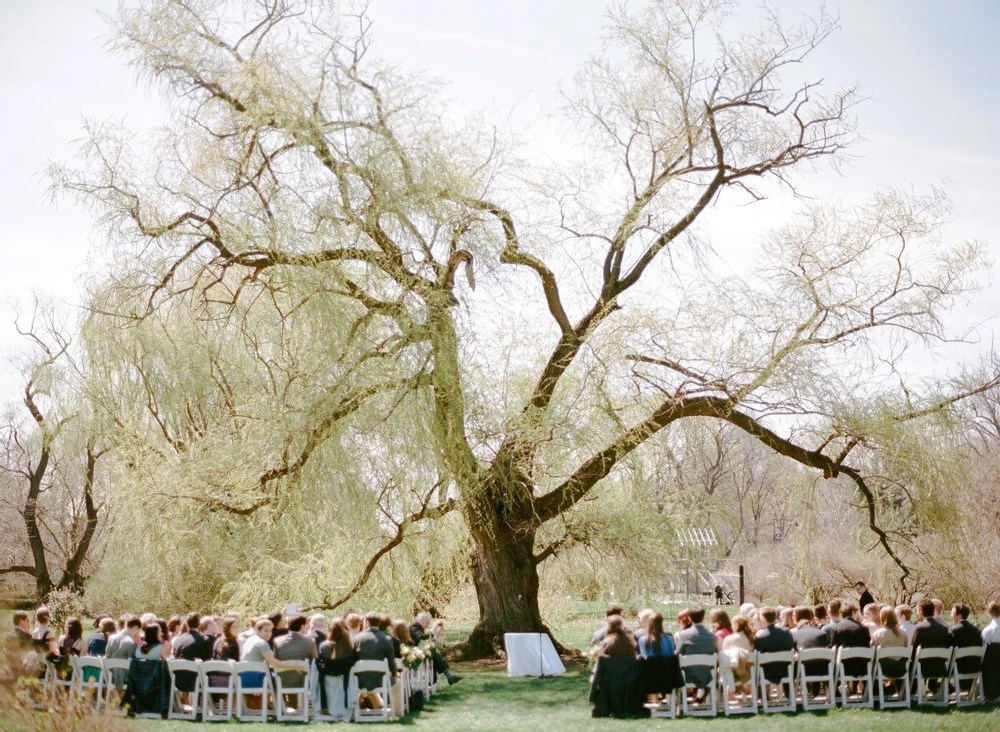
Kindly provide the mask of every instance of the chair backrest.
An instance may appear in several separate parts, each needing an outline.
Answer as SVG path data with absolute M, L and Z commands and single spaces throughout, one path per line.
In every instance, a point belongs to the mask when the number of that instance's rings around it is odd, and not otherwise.
M 195 661 L 172 659 L 167 660 L 168 671 L 172 674 L 179 671 L 186 672 L 200 673 L 202 661 Z
M 227 674 L 231 675 L 233 671 L 234 662 L 230 661 L 214 660 L 202 662 L 200 665 L 201 672 L 205 674 L 211 673 L 222 674 Z
M 259 673 L 263 674 L 263 680 L 260 687 L 247 687 L 242 684 L 242 677 L 236 676 L 243 689 L 254 689 L 269 688 L 268 681 L 269 667 L 267 663 L 263 662 L 250 662 L 246 661 L 233 663 L 231 667 L 232 674 L 255 673 Z
M 103 657 L 101 660 L 105 669 L 109 671 L 118 669 L 119 670 L 129 670 L 130 659 L 118 659 Z
M 359 660 L 351 667 L 351 674 L 364 673 L 373 673 L 380 672 L 389 673 L 388 661 L 384 660 Z
M 972 646 L 974 647 L 959 648 L 955 648 L 953 658 L 955 661 L 966 658 L 977 658 L 982 660 L 985 654 L 986 649 L 985 646 Z
M 876 649 L 876 660 L 909 660 L 911 656 L 911 650 L 906 647 L 880 647 Z
M 792 663 L 794 660 L 794 651 L 783 651 L 779 652 L 758 652 L 758 663 L 761 665 L 776 663 Z
M 874 649 L 869 647 L 839 647 L 838 652 L 838 657 L 841 661 L 846 660 L 857 660 L 859 659 L 872 660 L 874 656 Z
M 93 668 L 102 670 L 105 668 L 102 662 L 102 658 L 94 656 L 72 656 L 70 659 L 71 665 L 75 673 L 86 668 Z
M 946 661 L 951 659 L 953 650 L 950 648 L 926 648 L 918 645 L 916 652 L 916 661 L 927 660 L 942 660 Z
M 836 650 L 827 648 L 814 648 L 812 649 L 805 649 L 798 652 L 798 660 L 801 662 L 832 662 L 836 660 Z
M 691 655 L 683 655 L 679 656 L 679 664 L 681 668 L 694 667 L 715 667 L 717 660 L 716 654 L 693 654 Z

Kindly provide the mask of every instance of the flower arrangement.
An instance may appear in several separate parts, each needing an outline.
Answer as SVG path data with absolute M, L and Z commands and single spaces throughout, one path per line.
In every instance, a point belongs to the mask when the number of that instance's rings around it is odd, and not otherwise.
M 401 654 L 403 663 L 406 668 L 413 670 L 418 668 L 423 664 L 427 657 L 426 652 L 419 647 L 403 645 L 401 648 Z

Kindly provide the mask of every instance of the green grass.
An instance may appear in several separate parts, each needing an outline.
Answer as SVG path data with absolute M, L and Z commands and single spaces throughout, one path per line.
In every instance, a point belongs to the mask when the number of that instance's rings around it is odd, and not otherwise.
M 794 726 L 812 730 L 863 732 L 870 730 L 977 730 L 1000 729 L 1000 706 L 968 711 L 862 711 L 800 712 L 795 715 L 746 716 L 711 720 L 688 718 L 673 721 L 660 719 L 622 720 L 591 719 L 587 701 L 588 681 L 585 669 L 571 669 L 565 676 L 545 679 L 508 679 L 503 668 L 463 665 L 457 669 L 465 678 L 455 687 L 443 687 L 432 699 L 424 711 L 393 724 L 400 727 L 448 732 L 462 732 L 480 730 L 524 730 L 554 732 L 585 730 L 644 730 L 648 732 L 669 729 L 692 731 L 711 729 L 730 730 L 780 730 Z M 232 729 L 273 729 L 252 724 L 197 724 L 189 722 L 142 721 L 131 723 L 130 728 L 138 732 L 202 732 Z M 343 724 L 311 725 L 307 729 L 358 729 Z M 0 729 L 8 731 L 0 711 Z

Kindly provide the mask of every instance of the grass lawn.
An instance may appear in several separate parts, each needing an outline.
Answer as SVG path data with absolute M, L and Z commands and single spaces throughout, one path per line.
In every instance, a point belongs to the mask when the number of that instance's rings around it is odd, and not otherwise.
M 970 711 L 834 711 L 827 713 L 807 713 L 708 720 L 687 718 L 674 721 L 661 719 L 631 720 L 592 720 L 587 702 L 588 683 L 586 670 L 572 669 L 563 677 L 544 679 L 507 679 L 503 667 L 461 666 L 456 668 L 465 679 L 454 687 L 443 687 L 422 713 L 393 724 L 403 727 L 449 732 L 464 732 L 468 730 L 524 730 L 554 732 L 581 730 L 651 730 L 673 728 L 684 730 L 727 729 L 786 729 L 796 726 L 811 730 L 831 730 L 857 732 L 868 730 L 1000 730 L 1000 706 Z M 189 722 L 141 721 L 126 725 L 137 732 L 201 732 L 223 729 L 268 729 L 254 724 L 197 724 Z M 358 729 L 341 724 L 311 725 L 307 729 Z M 0 711 L 0 730 L 15 732 L 15 728 L 4 725 L 4 714 Z

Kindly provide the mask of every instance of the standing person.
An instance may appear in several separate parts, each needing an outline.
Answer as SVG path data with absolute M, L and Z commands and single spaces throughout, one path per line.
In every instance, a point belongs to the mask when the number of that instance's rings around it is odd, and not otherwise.
M 715 654 L 719 645 L 718 638 L 702 624 L 705 617 L 705 609 L 699 606 L 695 606 L 677 616 L 683 628 L 677 635 L 677 646 L 679 655 Z M 686 677 L 697 687 L 696 698 L 700 700 L 704 697 L 705 691 L 711 682 L 711 675 L 708 669 L 703 667 L 691 667 L 685 671 Z M 689 624 L 686 628 L 682 617 L 686 619 Z
M 388 636 L 377 631 L 381 618 L 378 613 L 368 613 L 364 619 L 365 626 L 363 631 L 354 637 L 353 646 L 358 660 L 386 660 L 394 684 L 398 673 L 391 641 Z M 382 679 L 379 674 L 363 673 L 358 673 L 356 677 L 360 691 L 359 701 L 375 709 L 382 709 L 386 701 L 380 695 L 372 691 L 381 685 Z
M 429 638 L 435 641 L 437 636 L 443 632 L 443 624 L 440 620 L 431 627 L 431 617 L 429 613 L 424 612 L 417 615 L 414 622 L 409 628 L 409 632 L 414 644 L 419 646 L 424 639 Z M 450 685 L 458 683 L 462 678 L 451 671 L 448 663 L 437 649 L 433 648 L 430 652 L 435 674 L 444 675 Z
M 863 614 L 866 606 L 875 602 L 874 598 L 864 582 L 862 581 L 855 582 L 855 588 L 859 595 L 858 605 Z

